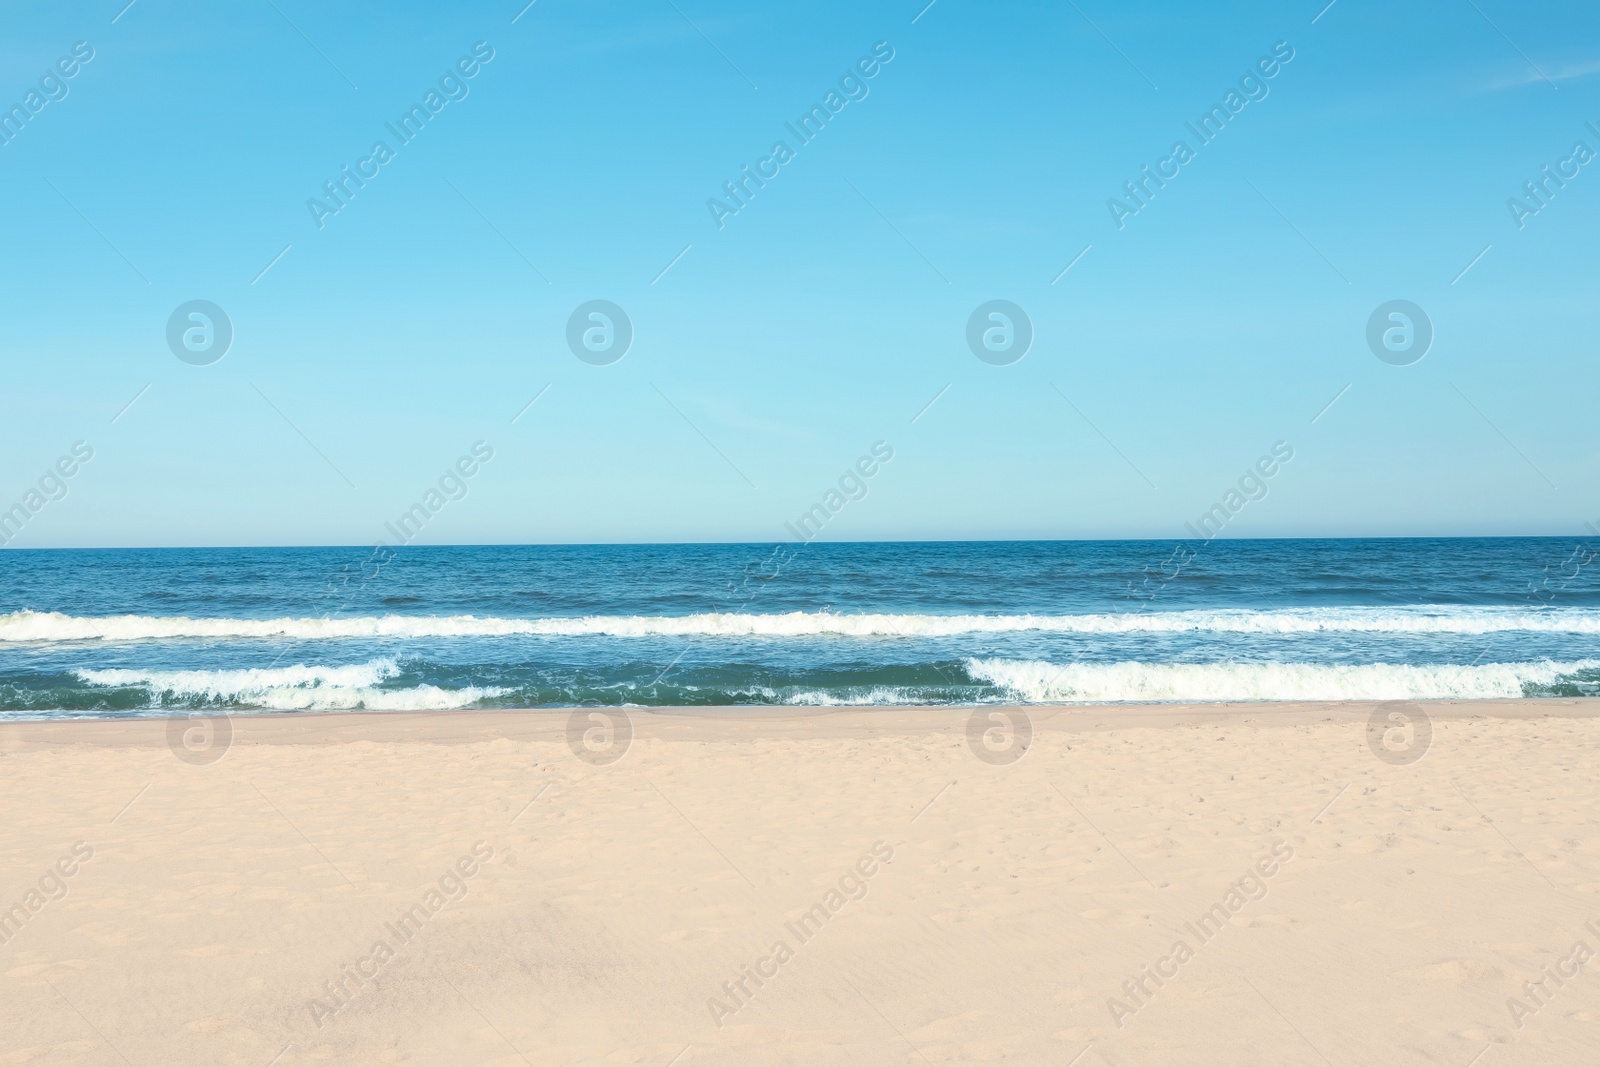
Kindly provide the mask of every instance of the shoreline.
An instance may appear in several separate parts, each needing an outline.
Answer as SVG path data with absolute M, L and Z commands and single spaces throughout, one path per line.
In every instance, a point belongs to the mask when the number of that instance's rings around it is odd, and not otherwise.
M 330 740 L 415 741 L 463 743 L 501 738 L 532 741 L 560 740 L 573 716 L 626 714 L 636 737 L 666 740 L 707 739 L 720 733 L 747 738 L 818 736 L 823 737 L 960 731 L 976 712 L 1024 713 L 1037 733 L 1080 732 L 1228 724 L 1276 727 L 1365 722 L 1382 703 L 1416 706 L 1437 722 L 1485 718 L 1509 720 L 1600 718 L 1600 697 L 1536 697 L 1474 700 L 1356 701 L 1278 701 L 1166 704 L 1049 705 L 1000 704 L 801 706 L 749 705 L 721 706 L 598 706 L 410 711 L 231 712 L 220 709 L 130 717 L 0 720 L 0 752 L 13 745 L 90 744 L 108 747 L 165 747 L 168 722 L 193 718 L 229 720 L 235 743 L 307 744 Z

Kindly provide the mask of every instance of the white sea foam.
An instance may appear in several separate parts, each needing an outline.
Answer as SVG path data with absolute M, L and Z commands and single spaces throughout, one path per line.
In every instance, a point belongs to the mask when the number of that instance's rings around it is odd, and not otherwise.
M 784 704 L 802 706 L 885 706 L 908 705 L 915 706 L 944 702 L 938 699 L 929 699 L 926 687 L 905 688 L 886 686 L 852 687 L 846 689 L 830 691 L 815 689 L 797 691 L 780 700 Z
M 1128 662 L 1093 664 L 988 658 L 965 661 L 968 677 L 1001 690 L 1001 699 L 1026 703 L 1200 702 L 1294 700 L 1492 699 L 1522 697 L 1527 684 L 1543 687 L 1580 672 L 1600 669 L 1600 659 L 1461 665 L 1258 663 L 1171 664 Z M 104 688 L 145 688 L 153 707 L 187 706 L 197 703 L 274 710 L 438 710 L 462 708 L 509 691 L 501 688 L 472 686 L 452 691 L 431 685 L 386 690 L 381 684 L 401 674 L 397 662 L 386 658 L 349 666 L 298 665 L 257 669 L 156 671 L 121 669 L 87 669 L 74 672 L 82 682 Z M 931 702 L 927 687 L 862 686 L 831 690 L 802 688 L 786 694 L 758 686 L 764 698 L 781 704 L 818 706 L 919 704 Z
M 1107 664 L 1056 664 L 1037 660 L 969 659 L 965 666 L 970 677 L 1000 687 L 1021 702 L 1192 702 L 1302 700 L 1490 699 L 1523 697 L 1525 684 L 1546 685 L 1579 671 L 1600 668 L 1600 661 L 1501 663 L 1474 666 L 1432 665 L 1261 663 L 1161 664 L 1126 662 Z
M 1276 611 L 1214 610 L 1063 615 L 971 615 L 794 613 L 708 613 L 680 616 L 596 616 L 524 619 L 495 617 L 390 615 L 341 618 L 288 618 L 266 619 L 131 616 L 84 617 L 25 611 L 0 616 L 0 642 L 128 641 L 188 638 L 215 639 L 257 638 L 330 639 L 518 636 L 711 637 L 939 637 L 972 633 L 1045 632 L 1105 634 L 1208 631 L 1225 633 L 1292 634 L 1339 632 L 1418 634 L 1480 634 L 1509 631 L 1600 634 L 1600 609 L 1570 608 L 1539 610 L 1505 607 L 1420 606 L 1400 608 L 1307 608 Z
M 260 669 L 155 671 L 120 669 L 74 671 L 81 680 L 94 686 L 145 688 L 158 705 L 199 701 L 221 705 L 236 705 L 275 710 L 441 710 L 465 707 L 505 690 L 489 687 L 468 687 L 451 691 L 427 684 L 403 689 L 379 689 L 381 683 L 401 673 L 393 659 L 379 659 L 363 664 L 336 667 L 304 664 Z

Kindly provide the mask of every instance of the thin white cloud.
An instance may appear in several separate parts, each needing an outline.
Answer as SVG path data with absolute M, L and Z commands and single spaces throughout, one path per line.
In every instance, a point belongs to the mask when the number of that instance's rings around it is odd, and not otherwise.
M 1491 82 L 1488 87 L 1493 90 L 1512 88 L 1549 81 L 1557 83 L 1585 78 L 1600 73 L 1600 58 L 1563 65 L 1542 66 L 1543 73 L 1525 65 L 1514 74 L 1502 77 Z

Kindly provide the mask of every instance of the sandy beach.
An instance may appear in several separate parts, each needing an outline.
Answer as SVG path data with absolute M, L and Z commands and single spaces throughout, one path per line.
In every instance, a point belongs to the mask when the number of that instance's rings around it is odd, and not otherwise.
M 1585 1064 L 1600 1061 L 1600 982 L 1586 972 L 1600 944 L 1600 854 L 1594 773 L 1600 746 L 1600 700 L 1415 704 L 1372 728 L 1373 704 L 1032 708 L 974 722 L 971 708 L 629 710 L 627 725 L 554 711 L 243 716 L 226 719 L 10 723 L 0 727 L 4 828 L 0 833 L 0 1064 L 634 1064 L 654 1067 L 753 1064 Z

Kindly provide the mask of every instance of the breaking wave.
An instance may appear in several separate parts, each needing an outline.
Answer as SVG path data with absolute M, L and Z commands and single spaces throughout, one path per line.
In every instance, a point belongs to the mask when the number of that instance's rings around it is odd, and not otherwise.
M 384 688 L 382 684 L 400 675 L 402 670 L 393 659 L 380 659 L 363 664 L 337 667 L 300 665 L 257 669 L 154 671 L 119 669 L 73 671 L 83 683 L 109 689 L 145 689 L 151 707 L 237 707 L 289 711 L 312 710 L 442 710 L 464 708 L 501 694 L 501 688 L 470 686 L 453 690 L 427 684 L 401 688 Z
M 964 668 L 973 679 L 992 684 L 1020 703 L 1068 703 L 1488 699 L 1544 695 L 1577 685 L 1577 674 L 1600 669 L 1600 660 L 1462 665 L 1431 665 L 1268 663 L 1151 664 L 1138 662 L 1053 664 L 1042 660 L 968 659 Z

